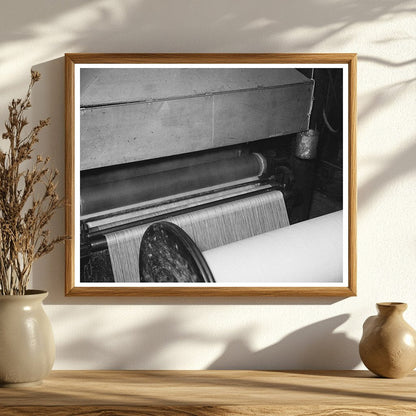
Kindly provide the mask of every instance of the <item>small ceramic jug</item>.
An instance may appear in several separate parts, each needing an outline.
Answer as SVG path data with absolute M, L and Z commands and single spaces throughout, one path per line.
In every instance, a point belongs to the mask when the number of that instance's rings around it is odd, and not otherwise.
M 378 315 L 369 317 L 364 323 L 363 328 L 363 335 L 359 345 L 359 351 L 361 359 L 368 369 L 377 375 L 390 378 L 400 378 L 405 376 L 411 372 L 416 366 L 416 332 L 403 318 L 403 313 L 407 308 L 407 304 L 403 303 L 377 303 Z

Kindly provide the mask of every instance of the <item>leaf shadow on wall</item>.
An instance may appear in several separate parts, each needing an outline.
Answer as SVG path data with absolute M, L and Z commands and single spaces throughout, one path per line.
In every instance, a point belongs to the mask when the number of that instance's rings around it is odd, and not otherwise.
M 358 352 L 358 343 L 341 332 L 335 332 L 336 328 L 346 322 L 350 316 L 349 314 L 342 314 L 312 324 L 299 329 L 288 335 L 278 342 L 261 350 L 253 351 L 245 338 L 236 338 L 229 342 L 224 350 L 223 354 L 210 364 L 207 369 L 268 369 L 272 368 L 279 369 L 293 369 L 316 370 L 353 368 L 361 362 Z
M 57 360 L 63 364 L 77 363 L 78 368 L 85 369 L 95 368 L 100 369 L 111 369 L 118 370 L 168 368 L 175 360 L 170 351 L 179 345 L 194 342 L 211 344 L 213 340 L 212 336 L 196 329 L 188 329 L 180 318 L 171 313 L 163 314 L 152 319 L 147 318 L 143 324 L 123 326 L 123 322 L 107 319 L 106 324 L 107 328 L 102 327 L 102 317 L 91 313 L 88 320 L 79 312 L 72 311 L 70 316 L 63 311 L 57 311 L 55 321 L 59 322 L 59 327 L 70 328 L 75 320 L 81 322 L 76 328 L 72 326 L 72 333 L 69 342 L 65 341 L 65 336 L 57 337 Z M 109 337 L 109 327 L 112 331 Z M 137 322 L 141 321 L 138 316 Z
M 410 145 L 391 156 L 381 164 L 381 168 L 369 179 L 358 187 L 358 197 L 359 207 L 367 207 L 376 197 L 385 188 L 392 182 L 399 180 L 416 169 L 416 142 L 413 140 Z M 401 95 L 409 92 L 409 88 L 414 90 L 414 84 L 416 80 L 415 70 L 411 70 L 414 66 L 416 59 L 411 59 L 401 62 L 397 62 L 387 59 L 372 56 L 360 55 L 358 59 L 359 64 L 367 62 L 378 65 L 386 66 L 392 69 L 397 68 L 409 68 L 409 74 L 414 75 L 407 79 L 376 90 L 371 93 L 371 97 L 365 106 L 360 108 L 358 116 L 358 121 L 359 125 L 370 120 L 375 111 L 379 111 L 397 101 Z M 379 162 L 375 155 L 370 162 L 375 164 Z M 402 134 L 409 131 L 405 128 L 397 134 Z M 413 111 L 413 109 L 403 109 L 403 111 Z M 385 38 L 384 42 L 391 41 Z
M 366 182 L 359 187 L 358 193 L 360 206 L 367 206 L 384 188 L 388 186 L 390 182 L 395 181 L 402 178 L 416 169 L 416 137 L 413 144 L 408 147 L 403 149 L 384 163 L 382 168 Z
M 79 368 L 122 369 L 138 369 L 171 368 L 182 368 L 184 365 L 191 369 L 196 363 L 206 369 L 263 369 L 290 370 L 338 369 L 353 368 L 359 364 L 358 343 L 343 332 L 335 331 L 349 319 L 350 314 L 343 314 L 308 325 L 293 332 L 274 344 L 257 351 L 249 347 L 250 339 L 256 327 L 246 326 L 237 331 L 233 330 L 234 334 L 219 336 L 195 326 L 186 325 L 182 317 L 168 312 L 158 316 L 134 327 L 124 328 L 122 323 L 107 321 L 108 326 L 118 326 L 109 338 L 107 330 L 100 325 L 100 316 L 92 314 L 89 320 L 76 319 L 77 312 L 83 315 L 81 311 L 67 313 L 63 311 L 58 311 L 55 318 L 61 327 L 72 333 L 70 342 L 66 342 L 63 336 L 57 337 L 57 360 L 63 365 L 70 362 L 76 362 Z M 222 354 L 211 353 L 214 345 L 225 345 Z M 186 358 L 180 353 L 184 348 L 187 352 Z M 76 328 L 72 326 L 75 321 L 79 322 Z
M 334 36 L 341 35 L 342 41 L 350 41 L 351 33 L 345 34 L 349 29 L 382 19 L 414 12 L 410 0 L 380 0 L 376 2 L 369 0 L 338 2 L 336 7 L 329 1 L 309 0 L 306 6 L 303 0 L 284 1 L 266 0 L 255 2 L 248 0 L 239 1 L 238 7 L 231 1 L 216 0 L 209 2 L 177 0 L 174 7 L 167 7 L 164 0 L 145 1 L 127 0 L 120 2 L 104 0 L 72 0 L 68 2 L 54 2 L 50 0 L 38 0 L 35 7 L 22 7 L 21 2 L 10 2 L 0 17 L 0 64 L 9 64 L 14 61 L 19 63 L 20 68 L 42 61 L 42 57 L 60 56 L 64 52 L 154 52 L 259 52 L 275 51 L 284 52 L 305 52 L 319 50 L 319 44 Z M 10 65 L 10 77 L 4 85 L 0 84 L 0 95 L 20 83 Z

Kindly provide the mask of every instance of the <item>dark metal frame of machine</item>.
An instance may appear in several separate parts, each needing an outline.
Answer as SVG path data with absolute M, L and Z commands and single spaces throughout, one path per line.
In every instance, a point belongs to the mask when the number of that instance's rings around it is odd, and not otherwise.
M 66 295 L 95 296 L 109 295 L 134 296 L 289 296 L 352 296 L 356 294 L 356 190 L 355 167 L 356 81 L 356 54 L 350 54 L 181 54 L 147 55 L 131 54 L 66 54 L 66 232 L 72 239 L 66 242 Z M 150 64 L 177 63 L 202 63 L 206 64 L 225 63 L 243 64 L 247 63 L 264 64 L 272 63 L 297 64 L 348 64 L 348 124 L 349 137 L 342 140 L 348 140 L 348 154 L 344 158 L 348 164 L 348 201 L 344 201 L 344 209 L 348 209 L 348 285 L 340 287 L 311 286 L 307 287 L 294 286 L 256 287 L 254 283 L 252 287 L 194 287 L 146 287 L 128 286 L 121 287 L 109 286 L 104 283 L 87 285 L 78 285 L 75 276 L 75 204 L 81 202 L 76 200 L 75 177 L 80 172 L 75 172 L 75 64 L 106 63 L 114 64 L 133 63 Z M 278 189 L 283 192 L 290 217 L 302 216 L 298 209 L 305 198 L 293 183 L 293 166 L 288 162 L 291 156 L 282 161 L 266 155 L 265 160 L 269 169 L 258 177 L 258 184 L 265 183 L 271 185 L 266 191 Z M 79 264 L 86 260 L 93 251 L 106 250 L 106 241 L 101 232 L 91 232 L 85 220 L 81 227 L 80 252 Z M 155 216 L 149 219 L 141 219 L 125 224 L 110 226 L 109 231 L 115 231 L 140 224 L 168 220 L 172 213 Z M 256 146 L 252 143 L 230 146 L 242 152 L 256 152 Z M 307 181 L 308 168 L 307 164 L 299 167 Z M 177 229 L 168 225 L 168 229 L 176 235 Z M 266 146 L 265 140 L 260 140 L 260 148 Z M 186 212 L 192 208 L 184 207 L 179 213 Z M 198 255 L 191 246 L 187 245 L 198 259 Z M 202 204 L 195 209 L 207 207 Z M 186 238 L 179 233 L 185 243 Z M 242 197 L 234 196 L 230 199 Z

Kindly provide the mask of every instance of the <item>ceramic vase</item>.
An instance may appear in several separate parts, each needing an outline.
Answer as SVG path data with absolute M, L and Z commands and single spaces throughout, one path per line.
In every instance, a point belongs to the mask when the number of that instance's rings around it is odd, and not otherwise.
M 390 378 L 400 378 L 405 376 L 411 372 L 416 366 L 416 331 L 403 319 L 403 313 L 407 308 L 407 304 L 403 303 L 377 303 L 378 315 L 369 317 L 364 323 L 363 328 L 363 335 L 359 345 L 359 350 L 360 356 L 363 362 L 368 369 L 377 375 Z
M 55 346 L 51 324 L 43 308 L 42 301 L 47 297 L 48 293 L 44 291 L 28 290 L 25 295 L 10 295 L 0 296 L 0 386 L 5 387 L 10 387 L 40 384 L 42 379 L 46 377 L 52 368 L 55 357 Z

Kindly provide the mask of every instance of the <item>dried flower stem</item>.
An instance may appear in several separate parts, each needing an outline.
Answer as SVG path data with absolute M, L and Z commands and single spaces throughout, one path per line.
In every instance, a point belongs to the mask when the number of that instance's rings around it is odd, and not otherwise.
M 9 106 L 9 117 L 5 124 L 6 130 L 1 139 L 9 141 L 9 148 L 7 152 L 0 151 L 0 295 L 23 295 L 27 287 L 33 262 L 40 257 L 52 251 L 55 245 L 67 237 L 61 236 L 51 239 L 49 231 L 45 228 L 58 207 L 63 206 L 63 200 L 59 198 L 56 192 L 56 179 L 58 174 L 56 170 L 52 172 L 48 166 L 49 158 L 37 157 L 31 168 L 23 169 L 22 164 L 31 159 L 34 146 L 39 140 L 38 136 L 41 129 L 50 124 L 50 119 L 42 120 L 23 137 L 23 131 L 28 122 L 24 114 L 27 109 L 31 107 L 30 98 L 33 86 L 40 78 L 40 74 L 35 71 L 31 71 L 31 80 L 26 96 L 22 99 L 12 100 Z M 35 198 L 34 193 L 40 188 L 39 196 Z

